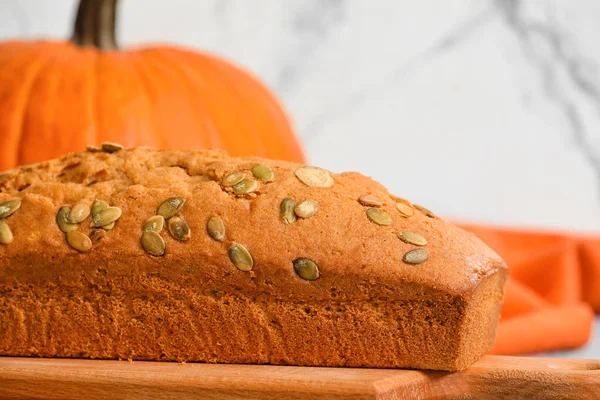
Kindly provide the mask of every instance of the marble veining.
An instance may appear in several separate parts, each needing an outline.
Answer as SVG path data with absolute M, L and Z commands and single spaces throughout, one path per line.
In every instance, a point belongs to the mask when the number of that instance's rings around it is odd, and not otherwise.
M 424 50 L 417 53 L 399 65 L 387 75 L 381 77 L 376 81 L 347 95 L 337 104 L 324 108 L 313 120 L 309 120 L 301 129 L 306 140 L 318 134 L 327 120 L 333 116 L 349 112 L 360 105 L 367 97 L 385 89 L 392 82 L 396 82 L 408 78 L 412 72 L 416 71 L 426 63 L 437 57 L 443 52 L 450 51 L 456 46 L 460 44 L 463 39 L 473 34 L 493 16 L 492 10 L 487 8 L 461 22 L 432 44 L 424 46 Z
M 524 11 L 523 0 L 495 0 L 495 6 L 502 16 L 508 28 L 516 35 L 525 56 L 539 74 L 548 100 L 554 102 L 567 121 L 573 140 L 594 172 L 600 191 L 600 148 L 593 143 L 589 126 L 577 101 L 561 87 L 561 72 L 568 84 L 574 88 L 577 95 L 581 97 L 593 107 L 600 116 L 600 90 L 597 78 L 598 66 L 593 60 L 586 58 L 573 45 L 568 33 L 559 24 L 556 17 L 556 11 L 550 2 L 544 5 L 545 18 L 541 21 L 530 18 Z
M 292 48 L 288 49 L 288 57 L 282 57 L 277 74 L 272 85 L 281 96 L 285 95 L 289 90 L 293 90 L 293 83 L 302 78 L 302 72 L 310 61 L 314 51 L 321 44 L 343 19 L 345 0 L 312 0 L 301 3 L 296 2 L 291 5 L 295 10 L 289 27 L 291 36 L 295 38 Z

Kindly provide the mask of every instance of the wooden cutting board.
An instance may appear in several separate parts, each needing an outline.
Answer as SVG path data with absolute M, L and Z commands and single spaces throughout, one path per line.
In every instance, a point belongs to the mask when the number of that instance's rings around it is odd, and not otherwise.
M 0 357 L 0 399 L 87 399 L 91 400 L 124 399 L 182 400 L 195 399 L 398 399 L 600 399 L 600 361 L 514 357 L 486 356 L 466 371 L 454 373 L 383 369 L 293 367 L 288 366 L 204 364 L 196 363 L 181 364 L 173 363 L 59 359 L 45 359 Z

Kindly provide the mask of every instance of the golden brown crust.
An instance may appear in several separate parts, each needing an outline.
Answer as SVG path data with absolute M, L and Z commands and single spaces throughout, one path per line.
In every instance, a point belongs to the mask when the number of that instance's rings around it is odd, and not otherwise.
M 396 201 L 408 202 L 391 196 L 383 186 L 357 173 L 332 174 L 332 187 L 309 187 L 294 174 L 299 165 L 254 158 L 238 159 L 213 151 L 165 151 L 146 148 L 134 148 L 113 153 L 91 152 L 72 154 L 0 178 L 0 203 L 15 198 L 23 199 L 20 209 L 5 220 L 15 236 L 12 243 L 0 246 L 0 295 L 7 299 L 26 287 L 34 288 L 35 295 L 48 301 L 47 293 L 68 293 L 85 298 L 86 289 L 103 293 L 144 293 L 148 296 L 168 296 L 176 288 L 210 297 L 212 293 L 261 299 L 290 307 L 290 322 L 296 309 L 293 305 L 337 303 L 348 301 L 369 303 L 436 302 L 441 305 L 467 300 L 483 280 L 496 274 L 506 276 L 506 267 L 497 255 L 474 236 L 437 217 L 431 217 L 414 208 L 414 216 L 407 217 L 396 208 Z M 70 247 L 55 220 L 59 207 L 83 201 L 91 205 L 97 198 L 123 210 L 113 229 L 86 252 L 79 252 Z M 155 257 L 145 252 L 141 245 L 142 225 L 170 197 L 183 197 L 187 201 L 179 213 L 189 226 L 192 235 L 185 241 L 175 240 L 165 228 L 160 234 L 166 243 L 165 256 Z M 287 224 L 280 216 L 280 202 L 289 197 L 298 202 L 308 199 L 316 200 L 319 208 L 314 215 Z M 224 175 L 243 170 L 247 178 L 259 182 L 255 192 L 239 196 L 221 184 Z M 367 216 L 367 207 L 357 200 L 365 194 L 373 195 L 385 203 L 381 207 L 392 219 L 388 226 L 375 224 Z M 253 258 L 253 268 L 249 273 L 236 269 L 227 251 L 234 244 L 242 244 Z M 313 281 L 304 280 L 294 271 L 293 260 L 306 257 L 318 264 L 319 278 Z M 206 223 L 215 214 L 223 219 L 226 235 L 223 241 L 214 240 L 207 232 Z M 251 168 L 260 161 L 275 173 L 272 182 L 253 179 Z M 421 264 L 411 265 L 402 261 L 406 252 L 418 248 L 426 249 L 429 257 Z M 427 245 L 419 246 L 400 240 L 398 234 L 404 231 L 416 232 L 427 240 Z M 216 361 L 275 362 L 264 355 L 258 358 L 234 359 L 216 356 Z M 491 322 L 484 323 L 486 332 L 495 327 L 498 307 L 490 305 Z M 382 361 L 379 366 L 428 366 L 398 360 L 392 364 Z M 80 231 L 90 235 L 91 216 L 78 226 Z M 12 354 L 10 344 L 0 340 L 0 354 Z M 122 353 L 99 352 L 94 357 L 116 357 Z M 0 320 L 12 313 L 0 306 Z M 283 357 L 291 363 L 308 364 L 293 357 Z M 63 354 L 38 349 L 40 355 Z M 363 366 L 378 364 L 365 359 Z M 462 317 L 457 315 L 455 323 L 459 324 Z M 326 365 L 342 365 L 335 361 Z

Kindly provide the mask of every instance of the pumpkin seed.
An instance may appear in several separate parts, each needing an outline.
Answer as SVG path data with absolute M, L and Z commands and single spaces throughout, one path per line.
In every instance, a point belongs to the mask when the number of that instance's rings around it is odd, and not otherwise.
M 313 216 L 318 210 L 319 206 L 317 201 L 311 199 L 307 199 L 302 201 L 295 206 L 294 211 L 297 216 L 301 218 L 308 218 Z
M 103 229 L 94 229 L 90 234 L 90 241 L 91 239 L 92 243 L 96 243 L 103 239 L 106 235 L 106 231 Z
M 365 194 L 361 196 L 360 196 L 358 200 L 360 204 L 364 206 L 375 207 L 380 207 L 384 204 L 382 200 L 375 196 L 370 194 Z
M 93 223 L 95 227 L 104 227 L 118 220 L 122 214 L 122 210 L 118 207 L 111 206 L 105 209 L 101 210 L 94 215 L 93 216 Z
M 408 231 L 404 231 L 400 233 L 399 232 L 398 236 L 403 242 L 419 246 L 423 246 L 427 244 L 427 240 L 422 236 L 416 233 Z
M 308 186 L 313 187 L 321 187 L 325 188 L 333 186 L 334 182 L 330 174 L 327 170 L 318 167 L 310 166 L 304 166 L 295 170 L 295 176 L 302 182 Z
M 91 210 L 92 216 L 96 215 L 99 211 L 103 210 L 109 207 L 109 204 L 106 202 L 105 201 L 96 199 L 92 205 Z
M 103 142 L 101 145 L 102 150 L 105 152 L 109 153 L 113 153 L 115 152 L 123 149 L 123 146 L 117 143 L 111 142 Z
M 100 152 L 104 150 L 100 147 L 99 147 L 92 145 L 87 145 L 86 148 L 87 151 L 92 152 Z
M 99 218 L 99 212 L 105 210 L 110 207 L 108 203 L 102 200 L 95 200 L 91 208 L 92 217 L 92 221 L 90 225 L 90 227 L 94 227 L 98 226 L 94 223 L 95 219 Z M 110 223 L 101 227 L 106 230 L 111 230 L 115 227 L 115 223 L 114 221 Z
M 409 217 L 413 215 L 414 215 L 414 211 L 412 207 L 407 204 L 401 202 L 397 202 L 396 205 L 396 207 L 400 212 L 403 216 Z
M 67 206 L 62 206 L 57 213 L 56 221 L 59 227 L 64 233 L 69 233 L 67 232 L 75 231 L 79 225 L 70 223 L 67 220 L 71 210 L 71 208 Z
M 27 172 L 31 171 L 37 167 L 41 165 L 41 163 L 33 163 L 29 164 L 23 165 L 20 167 L 22 171 Z
M 299 258 L 295 260 L 294 259 L 293 264 L 295 272 L 302 278 L 306 280 L 313 281 L 319 278 L 320 274 L 318 267 L 315 262 L 307 258 Z
M 179 217 L 172 217 L 168 222 L 168 229 L 171 235 L 176 239 L 180 241 L 187 241 L 191 236 L 191 231 L 187 222 L 183 219 Z
M 164 226 L 165 218 L 161 215 L 156 215 L 149 218 L 144 222 L 143 227 L 143 231 L 150 231 L 161 232 Z
M 223 177 L 222 182 L 221 181 L 222 186 L 227 187 L 233 186 L 239 183 L 244 179 L 246 175 L 244 172 L 238 171 L 226 175 Z
M 208 219 L 207 225 L 207 230 L 209 234 L 214 240 L 222 242 L 225 237 L 225 226 L 223 221 L 221 217 L 217 216 L 213 216 Z
M 11 230 L 7 223 L 4 221 L 0 221 L 0 244 L 8 244 L 12 242 L 13 240 L 13 235 Z
M 435 214 L 430 210 L 422 206 L 415 204 L 413 204 L 414 207 L 423 213 L 427 216 L 433 218 L 435 217 Z
M 2 180 L 11 176 L 17 173 L 18 170 L 16 169 L 11 169 L 13 170 L 3 171 L 5 172 L 0 172 L 0 180 Z
M 247 179 L 243 179 L 242 181 L 237 184 L 233 186 L 234 193 L 237 195 L 241 195 L 248 194 L 255 191 L 258 187 L 258 182 L 253 180 Z
M 21 204 L 21 200 L 19 199 L 12 199 L 14 200 L 9 200 L 1 204 L 0 205 L 0 219 L 3 219 L 8 217 L 14 213 L 20 208 Z
M 366 213 L 369 219 L 373 222 L 379 225 L 385 226 L 390 225 L 392 221 L 390 216 L 387 213 L 387 212 L 381 209 L 375 208 L 369 208 Z
M 404 255 L 403 260 L 405 263 L 410 264 L 418 264 L 422 263 L 426 261 L 428 257 L 428 251 L 425 249 L 414 249 L 409 251 Z
M 164 255 L 166 247 L 165 243 L 163 239 L 157 232 L 153 231 L 143 231 L 141 239 L 141 244 L 144 250 L 149 254 L 155 256 L 160 256 Z
M 183 197 L 172 197 L 163 202 L 158 208 L 156 214 L 162 216 L 166 220 L 167 220 L 176 215 L 182 208 L 186 202 L 186 199 Z
M 90 238 L 82 232 L 74 230 L 67 233 L 66 237 L 69 245 L 74 249 L 80 252 L 85 252 L 89 251 L 92 247 L 92 242 Z
M 246 272 L 252 270 L 254 264 L 252 256 L 246 248 L 240 244 L 233 244 L 228 250 L 228 255 L 232 263 L 240 270 Z
M 273 181 L 274 179 L 274 174 L 272 170 L 267 166 L 263 164 L 256 164 L 252 167 L 251 171 L 254 177 L 261 180 L 266 181 Z
M 67 217 L 67 222 L 74 224 L 78 224 L 85 220 L 90 214 L 91 210 L 90 206 L 83 202 L 77 202 L 71 209 Z
M 284 198 L 280 204 L 280 216 L 283 221 L 288 224 L 294 223 L 297 219 L 296 215 L 294 211 L 295 207 L 296 207 L 296 203 L 293 199 L 289 198 Z

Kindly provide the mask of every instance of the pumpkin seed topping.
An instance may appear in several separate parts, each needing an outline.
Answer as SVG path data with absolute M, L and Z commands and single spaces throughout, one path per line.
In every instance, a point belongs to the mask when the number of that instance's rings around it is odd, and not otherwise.
M 85 220 L 89 216 L 91 211 L 91 207 L 87 204 L 83 202 L 77 202 L 71 209 L 67 217 L 67 222 L 74 224 L 78 224 Z
M 67 206 L 62 206 L 57 213 L 56 221 L 59 227 L 65 234 L 69 232 L 74 231 L 78 228 L 77 224 L 68 223 L 67 219 L 71 211 L 71 208 Z
M 430 210 L 422 206 L 415 204 L 413 204 L 414 207 L 423 213 L 427 216 L 433 218 L 435 217 L 435 214 Z
M 246 177 L 245 173 L 241 171 L 237 171 L 226 175 L 223 178 L 221 182 L 222 186 L 226 187 L 230 187 L 235 185 L 239 183 Z
M 364 194 L 359 197 L 358 202 L 364 206 L 375 207 L 380 207 L 384 204 L 382 200 L 375 196 L 370 194 Z
M 254 177 L 261 180 L 266 181 L 273 181 L 274 179 L 274 174 L 272 170 L 267 166 L 263 164 L 255 164 L 251 169 L 251 171 Z
M 228 250 L 228 255 L 232 263 L 240 270 L 246 272 L 252 270 L 254 264 L 252 256 L 249 252 L 243 245 L 239 244 L 233 244 Z
M 25 172 L 27 172 L 31 171 L 37 167 L 42 165 L 42 163 L 30 163 L 32 164 L 27 164 L 20 166 L 20 169 Z
M 165 218 L 161 215 L 156 215 L 149 218 L 144 222 L 143 227 L 142 226 L 143 231 L 150 231 L 161 232 L 164 226 Z
M 112 230 L 114 228 L 115 224 L 115 222 L 110 222 L 112 223 L 102 226 L 101 228 L 108 231 L 108 230 Z
M 13 240 L 13 235 L 11 230 L 7 223 L 4 221 L 0 221 L 0 244 L 8 244 L 12 242 Z
M 236 195 L 242 195 L 251 193 L 255 191 L 258 187 L 258 182 L 248 179 L 244 179 L 232 187 Z
M 117 143 L 111 142 L 103 142 L 101 145 L 102 150 L 105 152 L 109 153 L 113 153 L 123 149 L 123 146 Z
M 302 182 L 308 186 L 313 187 L 320 187 L 327 188 L 333 186 L 334 182 L 330 174 L 327 170 L 318 167 L 310 166 L 305 166 L 295 169 L 295 176 Z
M 183 197 L 172 197 L 163 202 L 158 208 L 156 214 L 163 216 L 164 219 L 167 220 L 176 215 L 182 208 L 186 202 L 186 199 Z
M 191 231 L 187 222 L 183 219 L 179 217 L 172 217 L 168 222 L 168 229 L 171 235 L 176 239 L 180 241 L 187 241 L 191 236 Z
M 316 214 L 319 208 L 318 202 L 316 200 L 308 199 L 302 201 L 295 206 L 294 211 L 297 216 L 301 218 L 309 218 Z
M 413 215 L 414 215 L 414 211 L 412 207 L 406 204 L 401 202 L 397 202 L 396 205 L 396 207 L 400 213 L 404 216 L 409 217 Z
M 82 232 L 74 230 L 67 233 L 66 238 L 69 245 L 74 249 L 80 252 L 85 252 L 89 251 L 92 247 L 92 242 L 90 238 Z
M 13 170 L 3 171 L 5 172 L 0 172 L 0 180 L 2 180 L 11 176 L 17 173 L 19 171 L 16 169 L 11 169 Z
M 90 240 L 93 242 L 91 243 L 96 243 L 106 237 L 106 231 L 103 229 L 94 229 L 90 234 Z
M 107 230 L 106 226 L 118 220 L 122 214 L 122 210 L 117 207 L 112 206 L 105 209 L 101 210 L 93 216 L 93 222 L 95 227 L 105 227 Z
M 87 151 L 92 152 L 100 152 L 104 150 L 100 147 L 99 147 L 92 145 L 87 145 L 86 148 Z
M 160 256 L 164 255 L 166 247 L 165 243 L 163 239 L 157 232 L 153 231 L 143 231 L 141 238 L 141 244 L 144 250 L 149 254 L 153 256 Z
M 387 212 L 381 209 L 372 207 L 372 208 L 367 209 L 366 213 L 368 218 L 373 222 L 379 225 L 385 226 L 390 225 L 392 221 L 390 216 L 387 213 Z
M 21 200 L 19 199 L 13 199 L 0 204 L 0 219 L 3 219 L 8 217 L 14 213 L 20 208 L 21 204 Z
M 427 240 L 422 236 L 416 233 L 409 231 L 404 231 L 400 233 L 399 232 L 398 236 L 403 242 L 419 246 L 423 246 L 427 244 Z
M 286 198 L 281 201 L 280 206 L 280 216 L 283 221 L 288 224 L 294 223 L 297 219 L 295 212 L 296 202 L 290 198 Z
M 319 278 L 320 274 L 318 267 L 315 262 L 307 258 L 299 258 L 295 260 L 294 259 L 293 264 L 295 272 L 302 278 L 306 280 L 313 281 Z
M 207 225 L 207 231 L 211 238 L 217 241 L 222 242 L 225 237 L 225 226 L 223 221 L 220 216 L 213 216 L 208 219 Z
M 409 251 L 404 255 L 403 260 L 405 263 L 410 264 L 414 264 L 412 265 L 419 264 L 425 262 L 428 258 L 428 251 L 425 249 L 414 249 Z
M 109 204 L 106 202 L 105 201 L 96 199 L 92 205 L 91 210 L 93 216 L 97 214 L 100 211 L 105 209 L 109 207 Z

